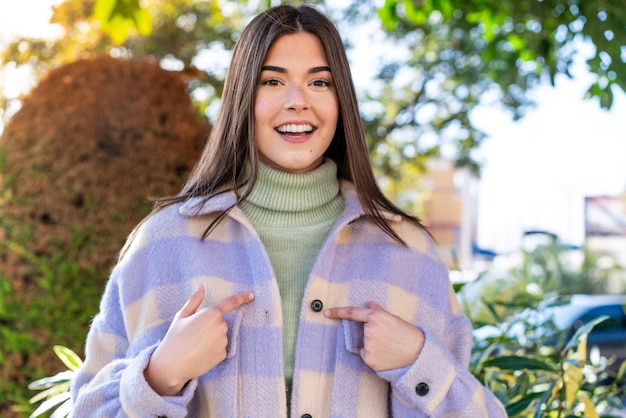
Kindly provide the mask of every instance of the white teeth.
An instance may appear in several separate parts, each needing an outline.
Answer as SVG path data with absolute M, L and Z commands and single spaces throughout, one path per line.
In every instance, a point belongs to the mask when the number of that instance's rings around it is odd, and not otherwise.
M 287 125 L 282 125 L 277 128 L 278 131 L 282 133 L 300 133 L 309 132 L 313 130 L 312 126 L 308 124 L 285 124 Z

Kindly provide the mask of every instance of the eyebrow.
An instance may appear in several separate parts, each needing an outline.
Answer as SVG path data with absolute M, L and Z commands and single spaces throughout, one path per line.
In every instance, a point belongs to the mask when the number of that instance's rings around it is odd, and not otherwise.
M 274 66 L 268 65 L 270 66 L 264 66 L 261 68 L 261 72 L 266 71 L 271 71 L 281 73 L 288 73 L 287 69 L 282 67 Z M 317 67 L 313 67 L 308 70 L 307 73 L 312 74 L 322 72 L 331 72 L 330 67 L 326 66 L 319 66 Z

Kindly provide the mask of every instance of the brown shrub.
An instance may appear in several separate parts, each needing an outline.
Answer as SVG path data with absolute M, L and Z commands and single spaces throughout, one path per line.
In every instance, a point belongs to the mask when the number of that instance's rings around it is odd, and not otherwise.
M 0 246 L 0 279 L 8 279 L 12 286 L 11 301 L 20 303 L 26 309 L 52 287 L 41 283 L 41 266 L 36 265 L 42 260 L 72 259 L 79 271 L 99 271 L 106 277 L 126 236 L 152 206 L 147 202 L 150 196 L 172 195 L 178 192 L 187 174 L 199 156 L 209 131 L 208 125 L 192 106 L 185 82 L 178 73 L 163 70 L 155 63 L 145 60 L 121 60 L 108 57 L 100 57 L 71 63 L 50 72 L 24 100 L 21 108 L 10 120 L 0 141 L 5 166 L 0 175 L 0 242 L 14 244 Z M 15 329 L 30 333 L 45 349 L 38 353 L 4 353 L 5 362 L 0 367 L 0 379 L 27 380 L 32 376 L 16 376 L 16 371 L 41 367 L 43 356 L 46 371 L 60 367 L 50 347 L 63 341 L 51 341 L 55 330 L 34 328 L 16 322 Z M 86 279 L 76 286 L 95 287 L 95 294 L 101 294 L 104 278 L 93 284 Z M 8 410 L 4 411 L 0 401 L 0 416 L 8 416 Z M 98 306 L 88 306 L 91 313 Z M 80 352 L 81 347 L 72 347 Z

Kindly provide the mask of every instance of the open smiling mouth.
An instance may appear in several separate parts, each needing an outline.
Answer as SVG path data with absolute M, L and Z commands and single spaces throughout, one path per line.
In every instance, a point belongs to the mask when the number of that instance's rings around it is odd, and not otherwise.
M 296 136 L 310 135 L 315 129 L 312 125 L 308 124 L 286 124 L 275 128 L 276 131 L 283 135 Z

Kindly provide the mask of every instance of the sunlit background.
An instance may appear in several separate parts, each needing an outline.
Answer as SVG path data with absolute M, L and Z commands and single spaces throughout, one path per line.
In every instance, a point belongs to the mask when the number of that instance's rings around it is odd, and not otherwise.
M 584 196 L 606 195 L 617 196 L 626 190 L 626 132 L 623 127 L 626 114 L 626 100 L 622 92 L 617 92 L 611 111 L 602 110 L 596 100 L 583 100 L 585 89 L 591 77 L 585 68 L 584 59 L 591 46 L 581 45 L 573 80 L 559 75 L 555 87 L 544 85 L 531 92 L 538 105 L 519 121 L 514 123 L 509 114 L 499 109 L 497 105 L 486 105 L 473 115 L 475 122 L 491 136 L 481 147 L 482 173 L 477 186 L 476 241 L 479 247 L 499 253 L 507 253 L 519 249 L 524 230 L 544 230 L 557 234 L 564 243 L 579 246 L 584 243 Z M 59 0 L 22 0 L 18 2 L 0 1 L 0 42 L 19 35 L 58 36 L 59 31 L 48 22 L 51 15 L 50 5 L 59 4 Z M 351 54 L 357 86 L 367 82 L 375 67 L 377 58 L 370 45 L 357 45 L 355 51 Z M 33 83 L 27 72 L 16 72 L 6 67 L 1 75 L 7 95 L 16 95 L 29 89 Z

